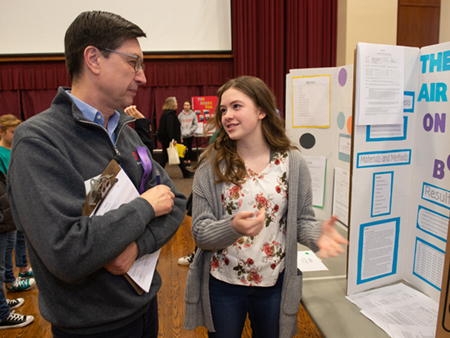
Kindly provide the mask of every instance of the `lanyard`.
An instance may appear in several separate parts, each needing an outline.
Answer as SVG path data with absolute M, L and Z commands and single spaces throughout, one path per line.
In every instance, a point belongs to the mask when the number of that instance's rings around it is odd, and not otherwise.
M 142 165 L 144 169 L 144 173 L 141 182 L 139 190 L 139 194 L 142 194 L 145 190 L 145 183 L 152 170 L 152 163 L 148 155 L 146 147 L 137 147 L 137 152 L 139 157 L 140 157 Z

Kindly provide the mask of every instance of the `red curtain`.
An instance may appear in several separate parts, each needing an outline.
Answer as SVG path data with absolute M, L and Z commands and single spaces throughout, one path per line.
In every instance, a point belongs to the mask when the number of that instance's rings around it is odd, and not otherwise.
M 256 76 L 264 80 L 269 87 L 273 90 L 277 97 L 279 104 L 284 94 L 279 90 L 283 90 L 284 74 L 284 68 L 283 53 L 285 47 L 284 36 L 284 1 L 268 0 L 248 0 L 244 1 L 236 0 L 232 0 L 233 36 L 234 70 L 234 76 L 247 75 Z
M 145 72 L 147 80 L 146 85 L 140 87 L 135 98 L 134 103 L 145 116 L 153 121 L 155 113 L 158 121 L 161 108 L 165 99 L 159 96 L 177 96 L 179 102 L 191 96 L 208 95 L 215 95 L 218 88 L 232 76 L 233 59 L 178 59 L 170 60 L 165 59 L 161 60 L 145 60 L 146 67 Z M 16 62 L 0 63 L 0 104 L 3 109 L 2 114 L 11 113 L 24 120 L 48 108 L 59 86 L 71 86 L 64 61 L 50 61 L 48 62 Z
M 2 115 L 5 114 L 11 114 L 15 116 L 19 119 L 21 119 L 21 108 L 20 91 L 18 90 L 6 90 L 4 91 L 0 91 L 0 103 L 2 111 Z
M 0 63 L 0 91 L 9 90 L 27 90 L 50 89 L 56 89 L 60 86 L 68 86 L 70 82 L 64 61 L 53 61 L 49 62 L 16 62 Z
M 291 69 L 335 66 L 336 52 L 337 20 L 337 0 L 232 0 L 232 15 L 234 70 L 234 76 L 249 75 L 260 77 L 273 90 L 277 98 L 279 109 L 284 117 L 285 85 L 285 76 Z
M 57 93 L 57 89 L 50 89 L 46 90 L 25 90 L 21 91 L 22 99 L 23 116 L 25 120 L 49 108 L 53 99 Z

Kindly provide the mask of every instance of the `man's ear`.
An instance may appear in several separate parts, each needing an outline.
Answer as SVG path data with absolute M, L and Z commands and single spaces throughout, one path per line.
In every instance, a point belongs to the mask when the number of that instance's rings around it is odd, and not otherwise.
M 86 67 L 94 74 L 97 75 L 100 73 L 100 63 L 101 53 L 99 49 L 93 46 L 87 46 L 89 47 L 86 47 L 83 54 Z

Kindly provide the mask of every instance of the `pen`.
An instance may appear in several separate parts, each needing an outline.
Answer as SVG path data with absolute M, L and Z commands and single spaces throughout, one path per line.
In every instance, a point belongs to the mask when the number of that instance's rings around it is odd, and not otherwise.
M 161 184 L 160 174 L 158 169 L 155 168 L 156 180 L 156 184 L 159 185 Z

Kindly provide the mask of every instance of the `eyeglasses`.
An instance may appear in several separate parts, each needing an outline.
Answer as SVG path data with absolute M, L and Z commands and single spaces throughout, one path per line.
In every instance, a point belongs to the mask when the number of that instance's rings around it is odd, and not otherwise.
M 120 54 L 126 56 L 131 57 L 136 60 L 133 64 L 134 71 L 137 73 L 141 68 L 144 72 L 145 66 L 145 64 L 144 64 L 142 59 L 139 56 L 125 53 L 118 51 L 106 48 L 98 48 L 100 49 L 114 53 Z

